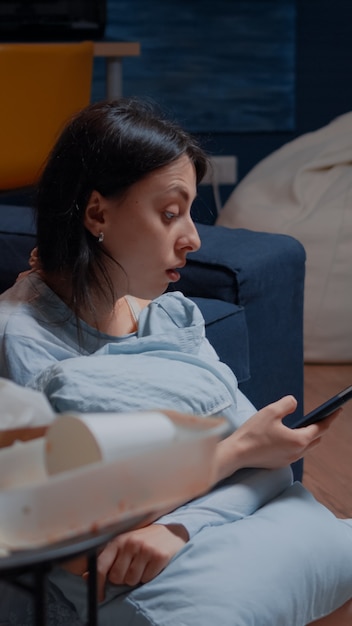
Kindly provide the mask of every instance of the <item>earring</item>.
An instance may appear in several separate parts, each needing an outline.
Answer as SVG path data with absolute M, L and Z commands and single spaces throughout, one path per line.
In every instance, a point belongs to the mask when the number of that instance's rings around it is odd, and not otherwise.
M 101 231 L 98 236 L 98 242 L 101 243 L 104 241 L 104 233 Z

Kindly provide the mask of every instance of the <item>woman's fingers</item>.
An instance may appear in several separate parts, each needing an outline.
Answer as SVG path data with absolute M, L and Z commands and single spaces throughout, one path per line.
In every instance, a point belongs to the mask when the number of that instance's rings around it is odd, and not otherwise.
M 288 395 L 283 397 L 275 402 L 268 405 L 261 410 L 261 412 L 265 412 L 269 413 L 273 417 L 282 419 L 296 410 L 297 406 L 297 401 L 294 396 Z
M 294 412 L 297 406 L 297 401 L 293 396 L 288 395 L 260 410 L 249 419 L 236 431 L 226 439 L 218 444 L 215 457 L 214 470 L 215 479 L 220 480 L 243 467 L 260 467 L 273 469 L 286 466 L 303 457 L 306 452 L 319 442 L 337 416 L 337 412 L 323 422 L 311 425 L 307 427 L 298 429 L 292 429 L 286 426 L 282 421 L 285 416 Z
M 164 525 L 152 524 L 145 527 L 124 533 L 118 536 L 106 546 L 99 556 L 97 565 L 98 587 L 98 600 L 103 601 L 105 585 L 107 580 L 116 585 L 124 584 L 132 586 L 149 581 L 161 572 L 166 566 L 174 555 L 181 549 L 188 539 L 188 532 L 179 524 Z
M 324 436 L 336 419 L 341 413 L 344 409 L 341 407 L 328 417 L 315 423 L 308 426 L 303 427 L 298 430 L 306 432 L 312 440 L 320 439 Z
M 99 555 L 97 561 L 97 594 L 99 602 L 103 601 L 105 596 L 105 586 L 108 574 L 113 564 L 118 557 L 118 541 L 119 537 L 117 537 L 107 544 Z

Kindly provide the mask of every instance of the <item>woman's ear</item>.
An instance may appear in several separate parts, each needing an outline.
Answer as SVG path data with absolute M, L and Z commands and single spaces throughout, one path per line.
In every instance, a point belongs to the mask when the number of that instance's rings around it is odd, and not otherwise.
M 103 198 L 99 192 L 93 191 L 88 201 L 84 216 L 84 226 L 93 236 L 98 238 L 100 234 L 105 223 L 105 214 Z

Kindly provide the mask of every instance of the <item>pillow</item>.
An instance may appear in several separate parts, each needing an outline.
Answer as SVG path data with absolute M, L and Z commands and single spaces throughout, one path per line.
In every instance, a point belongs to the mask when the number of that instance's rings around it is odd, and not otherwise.
M 308 493 L 300 483 L 295 483 L 279 496 L 248 517 L 230 524 L 205 528 L 195 535 L 171 561 L 165 570 L 150 582 L 132 589 L 124 586 L 108 586 L 106 600 L 100 607 L 101 623 L 120 623 L 138 626 L 179 626 L 185 624 L 195 626 L 284 626 L 302 626 L 331 612 L 347 601 L 352 595 L 352 521 L 339 520 Z M 82 579 L 66 572 L 58 570 L 49 576 L 76 608 L 83 622 L 86 618 L 86 587 Z

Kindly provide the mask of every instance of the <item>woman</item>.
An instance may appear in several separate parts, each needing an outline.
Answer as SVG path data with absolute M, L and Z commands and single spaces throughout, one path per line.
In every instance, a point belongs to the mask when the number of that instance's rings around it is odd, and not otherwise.
M 205 338 L 204 322 L 198 308 L 178 292 L 164 293 L 170 283 L 176 283 L 188 253 L 201 245 L 190 212 L 198 184 L 206 170 L 206 156 L 191 136 L 146 105 L 131 99 L 90 105 L 67 125 L 49 157 L 39 185 L 37 205 L 38 259 L 33 270 L 0 298 L 0 375 L 46 393 L 55 411 L 73 410 L 92 411 L 145 409 L 159 407 L 203 415 L 226 415 L 232 434 L 218 444 L 215 461 L 214 490 L 144 527 L 119 536 L 100 553 L 99 566 L 100 624 L 175 625 L 213 624 L 216 618 L 223 626 L 304 624 L 334 611 L 352 596 L 352 535 L 348 521 L 339 522 L 298 484 L 293 485 L 289 465 L 318 443 L 333 419 L 294 431 L 283 426 L 282 417 L 295 410 L 296 402 L 290 395 L 258 412 L 240 392 L 232 372 L 221 362 Z M 70 565 L 70 573 L 59 568 L 51 577 L 56 616 L 72 604 L 84 622 L 85 592 L 85 566 L 81 562 Z M 281 585 L 286 566 L 290 572 L 290 582 Z M 302 525 L 302 535 L 296 532 L 297 519 Z M 335 568 L 331 554 L 339 559 Z M 327 543 L 333 552 L 325 555 Z M 261 468 L 240 472 L 242 468 Z

